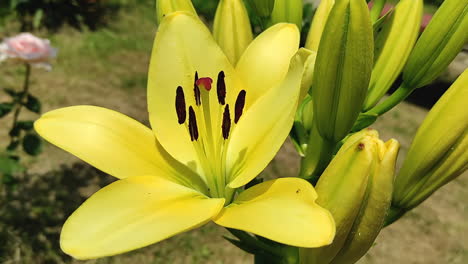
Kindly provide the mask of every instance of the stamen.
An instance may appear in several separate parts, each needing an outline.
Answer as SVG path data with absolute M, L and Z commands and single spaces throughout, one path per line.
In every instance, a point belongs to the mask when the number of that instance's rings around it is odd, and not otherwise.
M 223 137 L 225 140 L 228 139 L 230 131 L 231 125 L 231 121 L 229 108 L 229 104 L 228 103 L 225 107 L 224 114 L 223 112 L 222 130 Z
M 223 71 L 220 71 L 218 75 L 217 84 L 217 91 L 218 101 L 221 105 L 225 105 L 226 91 L 226 87 L 224 77 L 225 79 L 225 75 Z
M 189 123 L 188 128 L 189 126 L 189 131 L 191 139 L 191 141 L 195 141 L 199 139 L 198 138 L 199 136 L 197 123 L 195 113 L 191 105 L 189 108 Z
M 213 80 L 211 78 L 207 77 L 202 77 L 204 78 L 200 78 L 195 82 L 196 86 L 201 87 L 208 91 L 212 90 L 211 89 L 211 87 Z
M 194 89 L 194 93 L 196 105 L 199 106 L 201 105 L 200 90 L 197 84 L 198 78 L 198 72 L 195 72 Z
M 237 124 L 239 120 L 243 113 L 243 109 L 245 105 L 246 90 L 241 90 L 236 100 L 235 105 L 235 117 L 234 122 Z
M 178 86 L 176 92 L 176 96 L 175 103 L 176 111 L 178 118 L 178 122 L 179 124 L 183 124 L 185 122 L 186 118 L 186 106 L 184 94 L 183 89 L 181 86 Z

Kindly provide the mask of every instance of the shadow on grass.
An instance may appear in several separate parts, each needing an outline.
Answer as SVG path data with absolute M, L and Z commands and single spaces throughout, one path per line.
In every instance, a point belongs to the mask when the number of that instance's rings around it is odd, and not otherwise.
M 14 186 L 0 186 L 0 263 L 62 263 L 71 259 L 61 252 L 59 245 L 60 230 L 67 217 L 88 197 L 100 188 L 112 182 L 113 178 L 88 165 L 81 163 L 77 163 L 70 166 L 64 166 L 58 170 L 41 175 L 26 174 L 17 177 Z

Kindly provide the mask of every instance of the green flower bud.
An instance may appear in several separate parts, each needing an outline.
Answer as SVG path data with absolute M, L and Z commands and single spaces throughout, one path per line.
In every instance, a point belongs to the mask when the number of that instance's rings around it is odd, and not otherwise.
M 275 0 L 247 0 L 252 8 L 256 15 L 260 17 L 265 18 L 269 17 L 272 12 L 274 6 Z
M 330 12 L 336 0 L 322 0 L 319 5 L 313 17 L 313 20 L 306 41 L 305 48 L 315 51 L 317 51 L 319 46 L 320 40 L 326 23 Z
M 213 34 L 215 39 L 233 65 L 235 65 L 247 47 L 253 39 L 250 21 L 243 0 L 221 0 L 218 5 L 213 26 Z
M 389 223 L 393 222 L 405 212 L 417 206 L 439 188 L 457 177 L 468 168 L 468 111 L 466 111 L 466 98 L 468 98 L 468 70 L 465 71 L 440 99 L 432 109 L 418 130 L 409 150 L 402 167 L 395 180 L 395 189 L 392 204 L 392 214 L 389 218 Z
M 195 15 L 197 15 L 196 11 L 193 5 L 192 4 L 191 0 L 156 0 L 156 5 L 157 23 L 159 24 L 165 15 L 177 11 L 186 11 Z
M 392 140 L 384 144 L 378 137 L 377 131 L 366 129 L 351 136 L 340 149 L 320 178 L 315 188 L 318 195 L 317 204 L 329 210 L 335 219 L 336 229 L 335 239 L 331 245 L 322 248 L 306 249 L 301 249 L 301 263 L 315 264 L 334 263 L 334 258 L 348 257 L 354 259 L 358 259 L 369 249 L 383 225 L 385 215 L 390 204 L 395 163 L 398 150 L 398 143 Z
M 303 0 L 275 0 L 273 10 L 271 14 L 271 19 L 270 23 L 273 24 L 284 22 L 289 23 L 293 23 L 297 25 L 300 31 L 302 27 L 303 5 Z
M 348 134 L 362 109 L 371 74 L 373 62 L 373 30 L 370 20 L 368 8 L 364 0 L 343 0 L 335 3 L 331 11 L 324 29 L 325 33 L 321 39 L 316 61 L 312 90 L 312 95 L 314 102 L 314 112 L 316 125 L 321 136 L 325 139 L 332 142 L 339 142 Z
M 369 177 L 368 185 L 366 191 L 365 197 L 363 201 L 358 215 L 355 220 L 352 228 L 347 237 L 346 241 L 337 255 L 331 263 L 336 264 L 352 264 L 357 262 L 371 247 L 383 227 L 387 213 L 391 203 L 393 187 L 395 166 L 400 145 L 396 140 L 392 139 L 385 143 L 385 147 L 380 148 L 379 161 L 373 172 Z
M 364 107 L 366 111 L 375 106 L 390 88 L 402 70 L 416 41 L 419 33 L 423 10 L 423 0 L 403 0 L 398 3 L 395 9 L 386 20 L 381 31 L 377 36 L 375 41 L 376 49 L 376 53 L 375 62 Z
M 410 89 L 415 89 L 421 87 L 430 83 L 445 70 L 448 65 L 460 51 L 468 40 L 468 0 L 445 0 L 436 13 L 416 44 L 403 71 L 403 79 L 404 85 Z
M 377 131 L 367 129 L 350 136 L 321 176 L 315 188 L 318 195 L 317 204 L 329 210 L 334 218 L 336 226 L 336 235 L 332 244 L 326 247 L 310 249 L 300 249 L 301 263 L 314 264 L 343 263 L 355 263 L 350 261 L 358 259 L 369 249 L 383 225 L 387 210 L 390 205 L 394 168 L 399 145 L 395 140 L 391 140 L 385 144 L 379 139 Z

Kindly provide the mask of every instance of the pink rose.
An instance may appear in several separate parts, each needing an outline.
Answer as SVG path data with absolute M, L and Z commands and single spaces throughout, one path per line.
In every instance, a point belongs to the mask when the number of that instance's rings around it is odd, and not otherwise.
M 34 66 L 43 67 L 50 70 L 51 67 L 49 63 L 48 63 L 50 59 L 55 57 L 57 52 L 56 49 L 52 48 L 48 39 L 42 39 L 35 36 L 29 33 L 22 33 L 18 35 L 10 38 L 6 38 L 0 45 L 0 61 L 7 59 L 11 59 L 23 62 L 28 63 Z

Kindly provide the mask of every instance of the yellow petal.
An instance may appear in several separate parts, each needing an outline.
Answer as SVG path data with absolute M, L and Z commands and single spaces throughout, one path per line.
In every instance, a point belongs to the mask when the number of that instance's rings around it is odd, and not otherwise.
M 149 72 L 148 89 L 148 106 L 150 114 L 150 121 L 156 136 L 163 147 L 175 158 L 185 164 L 199 164 L 186 124 L 179 125 L 175 105 L 176 91 L 178 86 L 183 87 L 187 113 L 189 105 L 195 109 L 194 81 L 196 71 L 200 77 L 212 77 L 214 86 L 210 93 L 210 111 L 213 116 L 221 116 L 216 91 L 216 80 L 220 71 L 224 71 L 227 90 L 227 102 L 234 101 L 238 93 L 235 89 L 242 86 L 237 83 L 233 68 L 224 54 L 214 40 L 210 32 L 199 19 L 183 12 L 176 12 L 168 15 L 163 19 L 155 39 Z M 212 122 L 212 126 L 219 130 L 221 117 Z M 196 169 L 200 171 L 200 165 Z
M 45 139 L 55 145 L 67 151 L 97 168 L 118 178 L 124 178 L 134 175 L 154 174 L 161 171 L 165 171 L 168 178 L 172 180 L 198 189 L 203 192 L 204 184 L 200 178 L 175 160 L 163 149 L 157 143 L 151 130 L 137 121 L 117 112 L 104 108 L 92 106 L 73 106 L 52 111 L 45 114 L 35 122 L 35 129 Z
M 283 81 L 288 71 L 290 61 L 299 48 L 299 41 L 300 35 L 297 27 L 293 24 L 280 23 L 273 26 L 268 29 L 261 34 L 249 45 L 237 64 L 236 69 L 249 94 L 246 99 L 246 109 L 257 99 L 264 94 L 270 89 L 276 86 Z
M 78 259 L 87 259 L 113 255 L 125 252 L 152 244 L 182 232 L 201 226 L 217 215 L 224 205 L 224 199 L 211 199 L 193 190 L 155 176 L 134 176 L 113 183 L 97 192 L 70 216 L 63 227 L 60 240 L 61 247 L 64 252 Z
M 332 242 L 335 232 L 335 227 L 333 219 L 330 213 L 325 209 L 316 204 L 317 195 L 311 184 L 302 179 L 296 178 L 283 178 L 262 183 L 248 189 L 240 194 L 232 204 L 222 210 L 221 213 L 213 220 L 218 224 L 230 228 L 238 229 L 250 232 L 284 244 L 301 247 L 318 247 L 330 244 Z
M 227 167 L 231 176 L 229 187 L 233 188 L 237 188 L 247 183 L 261 172 L 273 158 L 287 137 L 292 126 L 299 98 L 302 76 L 306 61 L 311 53 L 302 48 L 298 53 L 291 61 L 291 66 L 288 74 L 285 80 L 274 88 L 269 90 L 264 96 L 259 98 L 245 113 L 240 119 L 238 124 L 234 127 L 227 151 Z M 245 98 L 251 96 L 248 91 Z

